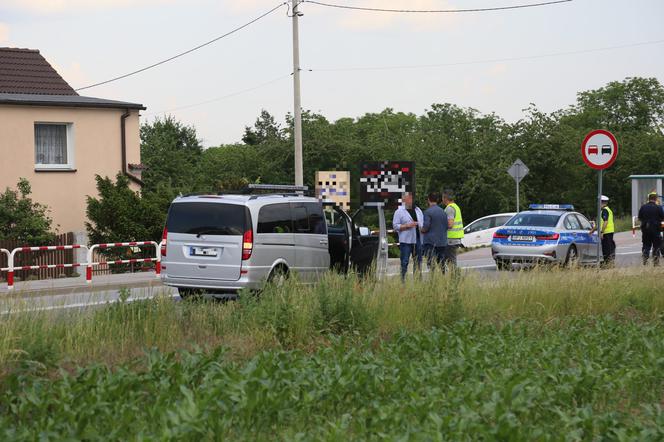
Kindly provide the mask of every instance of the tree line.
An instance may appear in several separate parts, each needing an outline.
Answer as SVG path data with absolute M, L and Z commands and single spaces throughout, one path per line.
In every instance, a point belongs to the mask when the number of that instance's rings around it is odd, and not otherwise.
M 544 112 L 532 103 L 524 112 L 523 119 L 508 123 L 495 113 L 485 114 L 449 103 L 434 104 L 420 115 L 387 109 L 355 118 L 349 117 L 331 121 L 323 115 L 308 111 L 303 112 L 304 183 L 313 189 L 315 172 L 319 170 L 347 170 L 351 172 L 351 194 L 354 205 L 359 203 L 359 162 L 370 160 L 408 160 L 416 162 L 416 199 L 421 205 L 430 190 L 454 189 L 467 223 L 482 215 L 515 210 L 515 183 L 505 170 L 519 157 L 529 168 L 531 173 L 520 183 L 522 207 L 530 203 L 571 203 L 591 217 L 595 210 L 596 174 L 581 161 L 581 141 L 591 129 L 607 129 L 616 135 L 620 148 L 617 162 L 604 173 L 604 193 L 611 198 L 611 206 L 618 215 L 629 213 L 631 207 L 629 175 L 664 173 L 664 87 L 657 79 L 635 77 L 609 83 L 600 89 L 578 92 L 575 104 L 553 112 Z M 282 184 L 293 182 L 293 120 L 289 114 L 283 127 L 268 111 L 263 110 L 252 126 L 246 127 L 241 142 L 204 149 L 194 127 L 185 125 L 170 116 L 143 124 L 140 131 L 144 186 L 140 192 L 131 191 L 126 177 L 97 177 L 98 195 L 88 197 L 87 226 L 90 242 L 159 239 L 169 204 L 178 194 L 219 192 L 239 189 L 253 182 Z M 21 181 L 17 190 L 7 189 L 0 197 L 0 211 L 7 231 L 0 231 L 0 239 L 18 239 L 29 243 L 46 238 L 51 224 L 46 208 L 29 200 L 29 183 Z

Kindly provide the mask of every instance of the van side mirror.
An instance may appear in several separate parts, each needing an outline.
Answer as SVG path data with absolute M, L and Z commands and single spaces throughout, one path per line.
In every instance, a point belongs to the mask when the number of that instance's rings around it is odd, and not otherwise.
M 359 232 L 359 235 L 362 236 L 370 236 L 371 234 L 370 229 L 367 227 L 360 227 L 358 228 Z

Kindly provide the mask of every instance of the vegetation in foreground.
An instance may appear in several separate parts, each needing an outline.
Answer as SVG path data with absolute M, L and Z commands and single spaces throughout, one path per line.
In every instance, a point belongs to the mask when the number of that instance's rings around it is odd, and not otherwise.
M 0 363 L 4 372 L 0 385 L 0 437 L 4 440 L 64 439 L 163 440 L 275 439 L 336 440 L 394 439 L 433 440 L 450 439 L 571 440 L 661 440 L 664 436 L 664 416 L 661 409 L 664 356 L 663 300 L 659 292 L 663 272 L 651 269 L 512 272 L 492 281 L 470 274 L 457 278 L 439 275 L 403 285 L 396 281 L 363 281 L 331 275 L 318 285 L 270 287 L 258 298 L 248 296 L 229 304 L 198 302 L 174 303 L 168 299 L 118 304 L 87 313 L 38 312 L 7 315 L 0 325 Z
M 664 436 L 664 414 L 661 408 L 664 355 L 663 325 L 660 321 L 644 324 L 607 318 L 563 320 L 547 325 L 532 321 L 511 321 L 500 325 L 466 321 L 424 332 L 400 332 L 383 341 L 362 338 L 353 343 L 341 338 L 333 338 L 330 345 L 311 353 L 277 350 L 262 352 L 245 362 L 234 362 L 222 351 L 172 354 L 150 353 L 142 360 L 143 367 L 123 366 L 113 370 L 99 363 L 55 379 L 26 373 L 9 377 L 5 382 L 0 417 L 2 440 L 66 439 L 71 440 L 373 440 L 475 440 L 662 440 Z

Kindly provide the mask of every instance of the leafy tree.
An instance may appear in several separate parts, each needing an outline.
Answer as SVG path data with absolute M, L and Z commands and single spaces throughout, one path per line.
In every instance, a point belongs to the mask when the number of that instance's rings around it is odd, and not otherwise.
M 86 227 L 90 243 L 100 243 L 128 241 L 160 240 L 166 214 L 163 208 L 165 199 L 170 203 L 170 198 L 162 192 L 154 192 L 147 197 L 143 197 L 129 187 L 129 179 L 119 172 L 114 183 L 109 177 L 96 176 L 97 187 L 99 198 L 87 196 L 87 218 Z
M 48 244 L 54 239 L 54 235 L 51 231 L 52 220 L 48 215 L 49 210 L 47 206 L 33 201 L 29 196 L 31 192 L 31 186 L 27 179 L 21 178 L 17 184 L 17 190 L 6 188 L 5 192 L 0 193 L 0 240 L 15 240 L 30 245 L 41 245 Z
M 160 186 L 171 187 L 173 195 L 179 192 L 190 192 L 194 190 L 197 179 L 197 169 L 202 150 L 202 146 L 193 126 L 186 126 L 169 115 L 163 119 L 156 119 L 151 123 L 143 124 L 140 129 L 141 147 L 141 159 L 146 168 L 143 174 L 144 188 L 145 193 L 154 191 Z
M 253 146 L 259 145 L 268 141 L 284 141 L 284 135 L 282 130 L 271 114 L 265 110 L 261 110 L 261 114 L 257 119 L 253 127 L 245 127 L 245 132 L 242 138 L 243 142 L 248 145 Z

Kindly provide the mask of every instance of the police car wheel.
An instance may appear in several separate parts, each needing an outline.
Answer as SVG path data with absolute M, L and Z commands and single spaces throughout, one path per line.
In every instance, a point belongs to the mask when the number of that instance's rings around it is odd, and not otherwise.
M 577 246 L 571 245 L 568 250 L 566 258 L 565 263 L 566 266 L 570 267 L 578 265 L 578 258 L 579 260 L 578 253 L 576 247 Z

